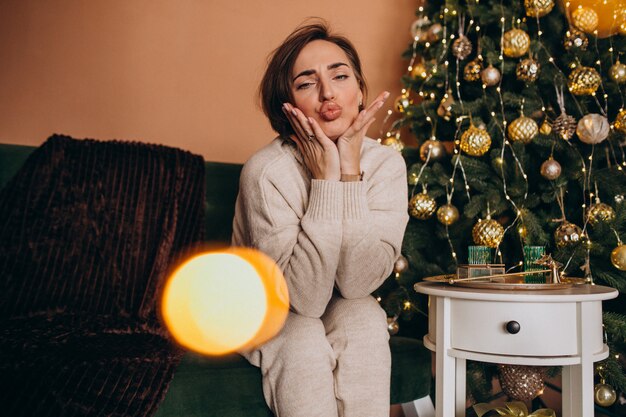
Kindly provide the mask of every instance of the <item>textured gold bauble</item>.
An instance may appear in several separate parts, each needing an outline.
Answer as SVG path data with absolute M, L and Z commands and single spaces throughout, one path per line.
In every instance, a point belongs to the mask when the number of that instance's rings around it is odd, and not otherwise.
M 404 95 L 398 96 L 394 102 L 394 108 L 396 112 L 402 113 L 406 112 L 406 110 L 409 106 L 413 104 L 413 101 L 408 97 L 410 96 L 402 94 Z
M 481 79 L 484 84 L 488 86 L 495 86 L 499 84 L 501 78 L 501 74 L 499 70 L 490 64 L 490 65 L 481 71 Z
M 431 25 L 427 31 L 426 37 L 429 42 L 435 42 L 441 39 L 441 38 L 443 31 L 443 26 L 439 23 L 435 23 Z
M 554 180 L 558 178 L 561 174 L 562 169 L 560 163 L 551 157 L 542 163 L 540 170 L 540 174 L 545 178 L 549 180 Z
M 601 222 L 611 222 L 615 217 L 615 212 L 613 208 L 607 204 L 600 202 L 591 205 L 588 211 L 588 221 L 592 226 L 597 224 Z
M 436 210 L 436 204 L 435 200 L 426 193 L 421 193 L 413 196 L 409 203 L 409 212 L 411 216 L 420 220 L 425 220 L 429 218 L 433 215 Z
M 430 22 L 429 18 L 425 16 L 419 18 L 412 22 L 410 29 L 411 35 L 414 40 L 421 41 L 426 41 L 426 37 L 427 27 L 429 26 Z
M 571 139 L 575 132 L 577 127 L 575 118 L 563 112 L 556 118 L 552 125 L 552 128 L 559 137 L 565 140 Z
M 458 220 L 459 216 L 459 211 L 454 205 L 450 204 L 446 204 L 441 206 L 437 209 L 437 218 L 439 222 L 445 225 L 450 225 L 454 223 Z
M 495 220 L 488 218 L 486 219 L 479 219 L 472 229 L 472 234 L 473 240 L 476 245 L 487 246 L 495 249 L 500 243 L 504 235 L 504 228 Z
M 587 35 L 583 32 L 575 28 L 570 28 L 566 33 L 564 40 L 564 46 L 566 50 L 579 49 L 583 51 L 587 49 L 589 41 Z
M 609 75 L 612 80 L 618 84 L 622 84 L 626 82 L 626 65 L 618 61 L 610 67 L 609 71 Z
M 589 34 L 593 33 L 597 29 L 599 22 L 599 18 L 597 13 L 593 9 L 585 7 L 579 7 L 574 10 L 571 14 L 572 24 L 580 30 Z
M 594 68 L 590 67 L 579 66 L 572 71 L 568 77 L 568 86 L 570 91 L 575 95 L 589 95 L 596 92 L 601 83 L 601 76 Z
M 584 116 L 580 119 L 577 125 L 576 132 L 581 142 L 588 144 L 598 144 L 607 138 L 610 131 L 610 126 L 607 118 L 606 117 L 596 113 L 592 113 Z
M 537 136 L 539 132 L 539 128 L 537 124 L 534 120 L 530 118 L 525 116 L 521 116 L 510 123 L 507 128 L 507 133 L 510 140 L 514 142 L 521 142 L 525 144 L 529 143 Z
M 387 319 L 387 323 L 388 327 L 387 328 L 390 335 L 392 336 L 398 333 L 399 331 L 399 324 L 398 324 L 396 319 L 392 317 L 388 317 Z
M 432 162 L 439 161 L 445 158 L 447 152 L 445 146 L 440 141 L 432 139 L 427 139 L 420 147 L 420 158 L 424 163 L 427 159 Z
M 512 29 L 504 33 L 503 38 L 503 51 L 506 56 L 516 58 L 520 57 L 527 53 L 530 46 L 530 38 L 528 34 L 524 31 L 520 29 Z
M 516 71 L 516 75 L 519 80 L 529 83 L 537 80 L 539 76 L 540 70 L 540 66 L 539 62 L 531 58 L 526 58 L 521 61 L 517 64 Z
M 481 77 L 481 72 L 483 68 L 482 60 L 478 59 L 473 59 L 466 64 L 464 68 L 464 79 L 469 82 L 473 82 L 479 80 Z
M 399 273 L 401 273 L 408 269 L 409 264 L 407 259 L 402 255 L 400 255 L 398 259 L 395 261 L 394 266 L 394 272 Z
M 468 57 L 471 53 L 473 48 L 471 42 L 467 36 L 462 35 L 454 41 L 452 45 L 452 52 L 454 56 L 461 60 L 463 60 Z
M 583 235 L 581 228 L 575 224 L 565 221 L 554 231 L 554 240 L 558 247 L 563 247 L 571 244 L 578 243 L 582 239 Z
M 624 134 L 626 134 L 626 109 L 622 109 L 617 115 L 613 125 L 616 130 Z
M 486 130 L 471 125 L 461 136 L 460 143 L 460 149 L 469 155 L 474 156 L 482 156 L 489 150 L 491 143 L 491 138 L 489 134 Z
M 546 118 L 542 123 L 539 129 L 540 133 L 544 134 L 545 135 L 549 135 L 552 131 L 552 126 L 548 120 Z
M 411 74 L 412 78 L 426 78 L 428 74 L 426 66 L 422 63 L 418 63 L 412 67 Z
M 404 144 L 401 139 L 397 136 L 388 136 L 390 137 L 386 137 L 381 140 L 381 144 L 390 147 L 395 150 L 399 152 L 401 152 L 404 148 Z
M 621 244 L 614 249 L 611 253 L 611 261 L 614 267 L 622 271 L 626 271 L 626 245 Z
M 525 7 L 527 16 L 534 17 L 542 17 L 548 14 L 553 9 L 554 5 L 554 0 L 524 0 Z
M 533 366 L 511 365 L 503 365 L 498 365 L 499 374 L 499 378 L 502 390 L 509 398 L 521 401 L 529 401 L 541 394 L 544 388 L 544 371 L 542 367 Z
M 616 391 L 609 385 L 605 383 L 599 383 L 594 386 L 594 400 L 596 404 L 602 407 L 609 407 L 614 404 L 617 398 Z

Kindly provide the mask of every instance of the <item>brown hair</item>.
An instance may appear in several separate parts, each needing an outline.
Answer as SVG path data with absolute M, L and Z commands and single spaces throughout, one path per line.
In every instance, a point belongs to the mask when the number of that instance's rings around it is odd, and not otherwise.
M 294 64 L 301 50 L 310 42 L 316 40 L 322 40 L 330 42 L 341 48 L 347 55 L 364 97 L 367 97 L 367 85 L 361 69 L 361 63 L 357 51 L 351 42 L 345 37 L 331 33 L 328 24 L 323 20 L 316 23 L 310 24 L 299 27 L 286 38 L 280 46 L 273 51 L 259 88 L 259 96 L 262 108 L 269 120 L 273 129 L 283 137 L 288 137 L 293 134 L 293 130 L 287 118 L 282 111 L 282 105 L 286 102 L 293 103 L 293 97 L 291 91 L 291 77 Z

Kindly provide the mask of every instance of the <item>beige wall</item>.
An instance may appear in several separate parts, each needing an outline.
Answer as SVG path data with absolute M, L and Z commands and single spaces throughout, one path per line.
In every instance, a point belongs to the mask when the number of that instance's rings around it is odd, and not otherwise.
M 39 145 L 52 133 L 62 133 L 81 138 L 137 140 L 180 147 L 202 155 L 209 161 L 243 162 L 274 135 L 256 103 L 255 94 L 268 54 L 288 33 L 308 16 L 324 16 L 335 29 L 351 38 L 360 52 L 373 96 L 385 89 L 391 91 L 390 99 L 368 134 L 378 138 L 382 119 L 401 89 L 400 78 L 408 65 L 400 56 L 410 41 L 409 27 L 413 19 L 418 0 L 261 0 L 1 0 L 0 5 L 0 142 Z

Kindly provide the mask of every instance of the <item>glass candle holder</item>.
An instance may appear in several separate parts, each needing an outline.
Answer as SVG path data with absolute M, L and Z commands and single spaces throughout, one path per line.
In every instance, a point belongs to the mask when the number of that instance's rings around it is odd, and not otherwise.
M 546 268 L 542 266 L 534 263 L 534 262 L 541 258 L 545 253 L 545 249 L 544 246 L 524 246 L 523 250 L 524 252 L 524 271 L 542 270 Z M 540 273 L 538 274 L 529 274 L 524 276 L 525 283 L 545 283 L 545 279 L 544 274 Z
M 492 257 L 491 248 L 484 246 L 468 246 L 468 264 L 476 265 L 477 264 L 488 264 L 492 262 Z

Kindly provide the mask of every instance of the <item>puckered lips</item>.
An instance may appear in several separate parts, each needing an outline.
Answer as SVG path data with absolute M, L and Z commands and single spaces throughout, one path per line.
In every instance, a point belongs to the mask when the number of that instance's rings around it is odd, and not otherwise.
M 335 120 L 341 116 L 342 110 L 341 106 L 340 106 L 334 102 L 324 102 L 321 107 L 318 113 L 320 114 L 321 118 L 325 121 L 331 121 Z

